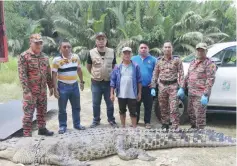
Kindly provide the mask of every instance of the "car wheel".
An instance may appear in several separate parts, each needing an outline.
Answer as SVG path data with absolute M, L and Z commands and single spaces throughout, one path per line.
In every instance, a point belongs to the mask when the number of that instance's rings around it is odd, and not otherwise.
M 186 95 L 184 99 L 185 100 L 179 100 L 179 109 L 178 109 L 180 117 L 180 124 L 183 124 L 187 122 L 188 120 L 187 105 L 187 101 L 188 99 Z M 161 121 L 161 114 L 159 106 L 159 103 L 157 98 L 156 97 L 153 101 L 153 103 L 155 114 L 158 120 Z

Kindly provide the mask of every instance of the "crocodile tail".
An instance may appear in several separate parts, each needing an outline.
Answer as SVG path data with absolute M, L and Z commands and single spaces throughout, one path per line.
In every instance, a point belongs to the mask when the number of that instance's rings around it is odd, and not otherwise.
M 145 150 L 152 149 L 174 148 L 177 147 L 211 147 L 232 146 L 236 146 L 236 139 L 232 137 L 224 135 L 223 133 L 218 133 L 213 130 L 197 129 L 187 129 L 173 130 L 151 129 L 143 130 L 137 129 L 128 133 L 129 137 L 125 138 L 129 145 L 129 147 L 147 149 Z
M 188 130 L 181 130 L 177 132 L 168 132 L 168 139 L 172 141 L 172 140 L 176 140 L 177 146 L 178 147 L 213 147 L 232 146 L 236 146 L 236 138 L 235 138 L 228 136 L 227 136 L 222 133 L 215 132 L 214 130 L 194 129 L 190 129 Z

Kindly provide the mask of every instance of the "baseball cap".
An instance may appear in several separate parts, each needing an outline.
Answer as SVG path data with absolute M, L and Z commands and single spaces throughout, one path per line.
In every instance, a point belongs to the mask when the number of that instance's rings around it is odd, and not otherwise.
M 99 31 L 96 35 L 96 38 L 100 37 L 104 37 L 107 38 L 105 34 L 106 33 L 100 32 Z
M 30 41 L 35 42 L 43 42 L 42 36 L 39 34 L 32 34 L 30 37 Z
M 199 43 L 196 45 L 196 49 L 201 48 L 205 50 L 207 50 L 207 44 L 205 43 Z
M 129 47 L 125 47 L 122 49 L 122 53 L 123 52 L 127 51 L 132 52 L 132 49 Z

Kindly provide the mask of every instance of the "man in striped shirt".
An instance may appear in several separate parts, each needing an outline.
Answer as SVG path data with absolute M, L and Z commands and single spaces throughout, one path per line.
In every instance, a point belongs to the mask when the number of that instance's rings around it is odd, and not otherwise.
M 80 125 L 80 94 L 77 79 L 78 75 L 80 79 L 80 89 L 83 90 L 84 86 L 83 75 L 81 70 L 80 61 L 79 57 L 75 54 L 71 54 L 71 46 L 68 40 L 65 39 L 60 42 L 60 56 L 54 58 L 52 70 L 53 72 L 54 93 L 55 97 L 58 99 L 59 113 L 58 117 L 59 121 L 59 134 L 62 134 L 66 132 L 67 124 L 67 117 L 66 108 L 68 100 L 70 101 L 72 109 L 72 113 L 73 123 L 74 128 L 80 130 L 84 130 L 85 128 L 86 127 Z

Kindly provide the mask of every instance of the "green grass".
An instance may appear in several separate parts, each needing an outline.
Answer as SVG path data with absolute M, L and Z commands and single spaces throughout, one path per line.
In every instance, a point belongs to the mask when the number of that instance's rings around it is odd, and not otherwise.
M 9 62 L 4 63 L 0 63 L 1 67 L 0 68 L 0 84 L 10 84 L 15 83 L 19 84 L 19 81 L 17 67 L 17 58 L 15 58 L 9 57 Z
M 1 90 L 0 97 L 0 103 L 2 102 L 6 102 L 10 100 L 17 99 L 18 99 L 18 100 L 22 98 L 22 91 L 20 85 L 15 83 L 7 84 L 4 83 L 3 85 L 1 82 L 0 87 L 0 92 Z
M 116 59 L 117 64 L 120 64 L 122 62 L 122 58 L 117 56 Z
M 0 63 L 1 67 L 0 68 L 0 102 L 4 102 L 13 99 L 20 99 L 22 96 L 22 92 L 21 87 L 19 82 L 17 66 L 17 58 L 12 58 L 14 57 L 9 56 L 9 61 L 5 63 Z
M 90 88 L 91 84 L 91 78 L 90 74 L 87 69 L 86 66 L 82 66 L 83 78 L 84 82 L 85 80 L 85 86 L 84 84 L 85 88 Z
M 3 102 L 8 101 L 12 99 L 21 99 L 22 97 L 22 91 L 21 86 L 19 81 L 17 65 L 17 58 L 15 57 L 9 56 L 9 61 L 5 63 L 0 63 L 0 102 Z M 82 66 L 83 78 L 85 82 L 85 88 L 90 88 L 91 84 L 91 77 L 89 73 L 86 68 L 86 66 Z M 118 64 L 121 63 L 121 58 L 119 57 L 117 57 L 117 62 Z M 52 64 L 52 59 L 54 58 L 50 58 L 50 64 Z

